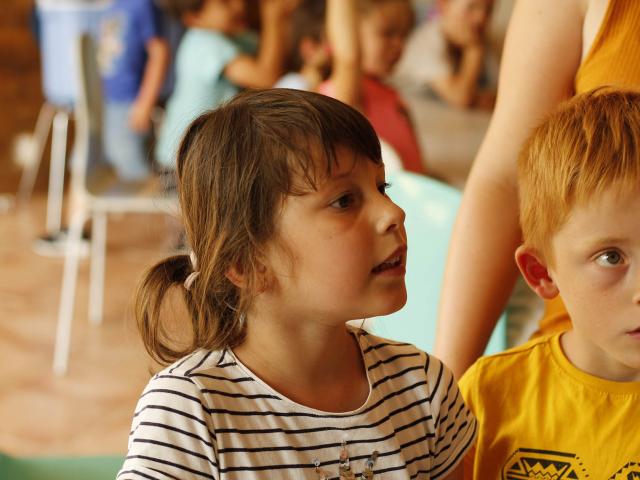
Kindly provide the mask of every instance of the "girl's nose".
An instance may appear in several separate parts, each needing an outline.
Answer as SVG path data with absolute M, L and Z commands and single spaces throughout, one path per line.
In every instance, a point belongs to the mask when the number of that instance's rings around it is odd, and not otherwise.
M 404 210 L 393 202 L 390 198 L 384 197 L 383 203 L 379 206 L 378 232 L 384 233 L 402 228 L 404 226 L 405 216 L 406 216 Z
M 633 294 L 633 301 L 636 305 L 640 306 L 640 270 L 636 275 L 636 277 Z

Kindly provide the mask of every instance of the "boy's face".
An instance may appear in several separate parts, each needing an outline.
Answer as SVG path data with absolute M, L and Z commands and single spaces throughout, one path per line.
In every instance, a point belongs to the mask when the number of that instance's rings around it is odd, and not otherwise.
M 236 34 L 242 31 L 246 28 L 246 9 L 245 0 L 208 0 L 203 3 L 202 8 L 196 14 L 203 26 L 230 35 Z
M 442 22 L 446 35 L 452 43 L 461 48 L 482 41 L 485 33 L 486 28 L 489 22 L 493 6 L 493 0 L 441 0 Z
M 563 336 L 562 343 L 568 358 L 579 368 L 593 375 L 616 381 L 640 381 L 640 189 L 625 195 L 616 194 L 616 188 L 611 188 L 602 194 L 574 207 L 568 220 L 552 239 L 551 247 L 554 257 L 554 265 L 548 268 L 549 277 L 562 297 L 575 328 Z

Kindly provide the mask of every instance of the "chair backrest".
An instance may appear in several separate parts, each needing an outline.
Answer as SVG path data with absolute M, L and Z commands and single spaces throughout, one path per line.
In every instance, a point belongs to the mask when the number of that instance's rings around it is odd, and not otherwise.
M 461 198 L 461 193 L 452 187 L 427 177 L 404 171 L 397 171 L 388 176 L 391 184 L 389 196 L 407 212 L 405 224 L 408 238 L 408 249 L 406 282 L 408 294 L 407 304 L 399 311 L 389 316 L 376 318 L 371 321 L 369 328 L 378 335 L 396 340 L 409 342 L 426 351 L 432 351 L 435 334 L 438 305 L 445 265 L 451 233 Z M 504 314 L 495 330 L 485 353 L 492 353 L 506 349 L 506 337 Z
M 71 187 L 74 192 L 81 192 L 86 190 L 87 171 L 90 161 L 97 161 L 102 154 L 103 90 L 97 60 L 97 52 L 94 38 L 89 34 L 83 33 L 76 40 L 75 56 L 77 60 L 77 96 L 75 106 L 75 117 L 76 121 L 75 132 L 74 155 L 72 166 Z

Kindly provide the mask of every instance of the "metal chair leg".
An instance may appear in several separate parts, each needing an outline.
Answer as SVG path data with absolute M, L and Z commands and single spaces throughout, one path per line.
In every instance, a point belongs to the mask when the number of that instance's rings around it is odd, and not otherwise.
M 104 289 L 105 267 L 106 234 L 107 226 L 107 216 L 105 212 L 95 212 L 93 216 L 91 238 L 91 250 L 89 304 L 89 319 L 92 324 L 96 325 L 102 323 L 103 317 Z
M 66 373 L 70 348 L 71 329 L 75 300 L 75 296 L 80 256 L 82 229 L 86 219 L 84 208 L 79 208 L 72 216 L 69 228 L 68 245 L 67 243 L 60 300 L 56 338 L 54 350 L 53 370 L 55 374 L 60 375 Z
M 20 182 L 17 194 L 17 199 L 19 204 L 24 205 L 31 197 L 41 162 L 48 134 L 51 127 L 55 111 L 55 107 L 46 101 L 42 106 L 38 115 L 34 132 L 34 137 L 37 143 L 37 148 L 35 158 L 32 164 L 26 166 L 21 176 Z
M 52 234 L 59 233 L 61 222 L 64 181 L 66 152 L 67 136 L 67 132 L 69 120 L 69 112 L 60 109 L 55 115 L 53 121 L 51 156 L 47 205 L 46 228 L 47 233 Z

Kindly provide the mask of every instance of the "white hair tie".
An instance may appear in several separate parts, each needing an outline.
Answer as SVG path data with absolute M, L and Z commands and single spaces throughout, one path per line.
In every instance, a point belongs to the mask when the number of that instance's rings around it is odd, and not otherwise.
M 201 273 L 197 269 L 197 259 L 194 252 L 192 250 L 189 255 L 193 270 L 184 281 L 184 287 L 187 291 L 191 289 L 193 283 L 199 275 Z

